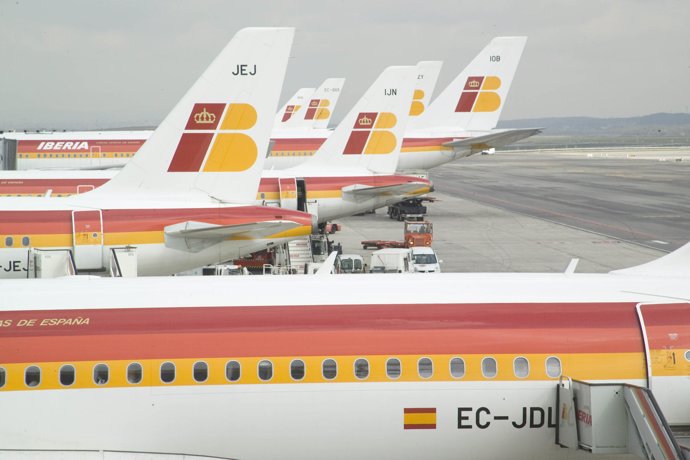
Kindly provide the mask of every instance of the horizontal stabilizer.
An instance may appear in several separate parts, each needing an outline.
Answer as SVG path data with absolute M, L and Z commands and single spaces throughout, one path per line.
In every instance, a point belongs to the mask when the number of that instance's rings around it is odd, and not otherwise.
M 443 144 L 446 147 L 453 148 L 456 158 L 466 157 L 489 149 L 502 147 L 543 132 L 541 128 L 525 128 L 523 129 L 517 129 L 503 130 L 484 135 L 453 141 Z
M 198 252 L 232 237 L 255 239 L 263 238 L 299 227 L 299 223 L 292 221 L 276 220 L 252 223 L 228 225 L 221 225 L 192 221 L 183 222 L 165 227 L 164 231 L 166 247 L 191 252 Z
M 690 243 L 688 243 L 677 250 L 645 264 L 623 269 L 611 271 L 610 274 L 635 275 L 673 276 L 678 277 L 690 277 Z
M 352 197 L 358 200 L 362 200 L 384 196 L 400 196 L 417 191 L 423 188 L 429 188 L 429 184 L 425 182 L 406 182 L 408 183 L 382 186 L 372 186 L 360 184 L 356 184 L 345 187 L 342 188 L 343 196 L 346 197 Z M 429 193 L 433 190 L 429 189 Z

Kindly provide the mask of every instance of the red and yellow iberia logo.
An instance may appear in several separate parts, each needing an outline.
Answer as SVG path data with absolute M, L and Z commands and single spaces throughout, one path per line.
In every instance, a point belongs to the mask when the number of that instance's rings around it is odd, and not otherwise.
M 386 154 L 390 153 L 395 149 L 397 142 L 396 136 L 389 129 L 395 127 L 397 122 L 397 118 L 393 113 L 383 112 L 379 113 L 373 112 L 365 112 L 358 115 L 354 126 L 343 152 L 346 155 L 351 154 L 355 155 L 364 154 Z
M 281 121 L 284 122 L 288 121 L 294 114 L 298 112 L 301 107 L 300 105 L 288 105 L 286 108 L 285 113 L 284 113 Z
M 424 91 L 420 89 L 414 90 L 413 99 L 410 110 L 409 115 L 412 116 L 418 116 L 424 112 L 425 107 L 422 101 L 424 97 Z
M 255 142 L 248 134 L 236 131 L 247 131 L 255 125 L 257 120 L 257 113 L 253 106 L 245 103 L 209 103 L 205 104 L 197 103 L 193 108 L 169 166 L 168 172 L 237 172 L 246 170 L 253 166 L 257 158 L 258 150 Z
M 501 100 L 499 95 L 494 91 L 500 88 L 501 84 L 500 78 L 495 76 L 488 76 L 484 77 L 478 76 L 468 77 L 462 93 L 455 109 L 455 112 L 492 112 L 497 110 L 500 106 Z
M 309 104 L 309 106 L 305 114 L 305 120 L 318 120 L 327 119 L 330 115 L 330 111 L 328 108 L 330 105 L 330 101 L 327 99 L 312 99 Z

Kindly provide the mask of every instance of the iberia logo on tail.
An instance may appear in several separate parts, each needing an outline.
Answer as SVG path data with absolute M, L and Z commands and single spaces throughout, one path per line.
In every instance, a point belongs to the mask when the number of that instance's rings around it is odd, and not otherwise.
M 420 89 L 414 89 L 413 99 L 409 114 L 411 116 L 417 116 L 421 115 L 424 111 L 425 107 L 422 100 L 424 97 L 424 91 Z
M 193 108 L 167 172 L 237 172 L 244 171 L 252 167 L 256 161 L 258 153 L 256 142 L 247 134 L 240 131 L 248 131 L 256 124 L 257 116 L 255 108 L 249 104 L 243 103 L 209 103 L 205 104 L 197 103 Z
M 501 85 L 501 81 L 499 77 L 493 76 L 472 76 L 467 79 L 465 86 L 455 109 L 455 112 L 494 112 L 500 107 L 501 101 L 501 97 L 494 91 L 499 89 Z
M 396 146 L 397 142 L 396 136 L 388 130 L 396 126 L 397 118 L 393 113 L 385 112 L 378 113 L 368 112 L 366 113 L 361 113 L 357 116 L 355 124 L 343 152 L 346 155 L 351 154 L 355 155 L 364 154 L 387 154 L 393 152 Z
M 319 120 L 328 118 L 330 115 L 330 111 L 328 108 L 330 105 L 330 101 L 327 99 L 312 99 L 310 102 L 304 118 L 306 120 Z
M 300 110 L 301 106 L 299 105 L 288 105 L 286 108 L 285 112 L 282 117 L 281 122 L 285 122 L 287 121 L 295 114 Z

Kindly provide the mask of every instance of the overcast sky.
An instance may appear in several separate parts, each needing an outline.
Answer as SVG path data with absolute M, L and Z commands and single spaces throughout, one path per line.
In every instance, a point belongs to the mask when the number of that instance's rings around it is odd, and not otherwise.
M 420 60 L 444 60 L 444 65 L 435 94 L 455 76 L 494 35 L 527 35 L 529 39 L 501 119 L 568 116 L 632 116 L 660 112 L 690 112 L 690 0 L 524 0 L 520 1 L 392 0 L 217 1 L 213 0 L 175 1 L 122 1 L 74 0 L 48 1 L 0 0 L 0 129 L 87 129 L 158 124 L 239 28 L 250 26 L 293 26 L 298 29 L 281 101 L 301 87 L 316 86 L 327 77 L 345 77 L 347 81 L 334 118 L 341 118 L 386 65 L 414 64 Z

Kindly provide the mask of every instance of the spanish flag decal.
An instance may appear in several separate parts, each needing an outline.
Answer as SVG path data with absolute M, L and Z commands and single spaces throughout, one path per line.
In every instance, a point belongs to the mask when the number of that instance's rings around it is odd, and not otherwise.
M 404 408 L 404 429 L 436 429 L 436 408 Z

